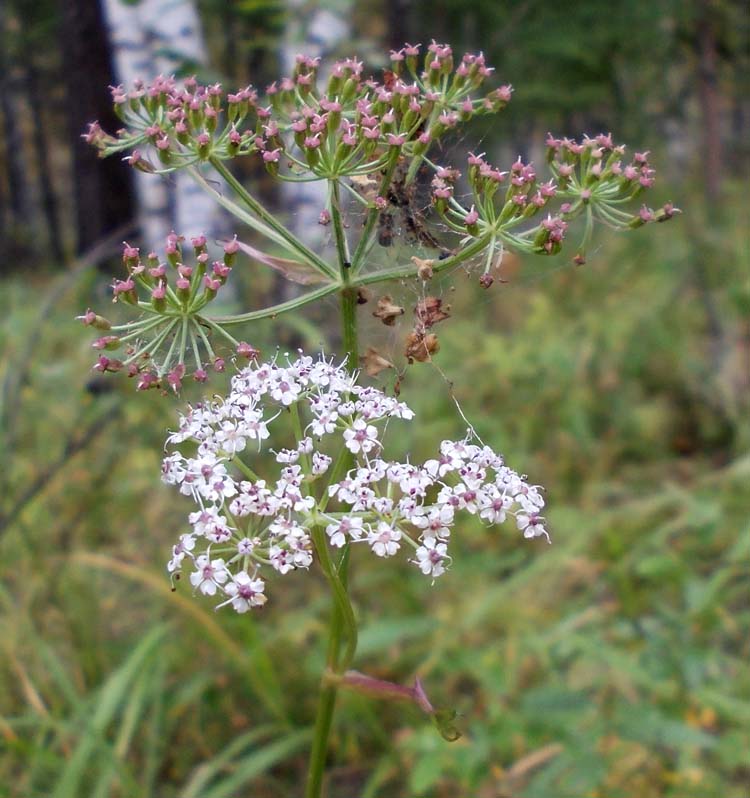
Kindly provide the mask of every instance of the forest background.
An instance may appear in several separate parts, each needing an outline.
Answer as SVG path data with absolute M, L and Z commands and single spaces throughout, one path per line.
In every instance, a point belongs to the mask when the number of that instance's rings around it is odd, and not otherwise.
M 750 455 L 750 275 L 747 204 L 750 127 L 750 25 L 744 4 L 727 0 L 601 2 L 344 0 L 316 4 L 290 0 L 176 3 L 200 21 L 201 57 L 188 62 L 156 36 L 151 46 L 180 61 L 177 71 L 234 86 L 264 86 L 285 71 L 292 53 L 318 46 L 329 57 L 360 55 L 374 70 L 386 65 L 386 50 L 409 41 L 449 41 L 457 52 L 480 50 L 516 92 L 507 110 L 490 124 L 480 121 L 452 144 L 456 155 L 478 149 L 506 167 L 519 155 L 541 161 L 546 131 L 571 136 L 610 130 L 634 150 L 650 150 L 658 172 L 653 205 L 672 200 L 684 213 L 668 226 L 649 226 L 625 237 L 603 230 L 584 267 L 568 259 L 508 258 L 489 291 L 463 273 L 437 285 L 454 307 L 434 362 L 405 370 L 400 391 L 419 413 L 419 435 L 403 446 L 422 457 L 435 439 L 463 434 L 455 401 L 485 440 L 547 488 L 552 547 L 525 543 L 507 529 L 491 539 L 468 524 L 454 543 L 452 571 L 433 587 L 409 567 L 357 561 L 353 591 L 362 621 L 359 663 L 371 673 L 407 683 L 418 674 L 437 702 L 458 709 L 463 737 L 449 745 L 415 712 L 347 694 L 340 702 L 328 788 L 331 798 L 393 796 L 512 798 L 745 797 L 750 776 Z M 140 237 L 132 176 L 116 158 L 100 162 L 79 138 L 88 121 L 112 119 L 107 85 L 119 82 L 105 15 L 120 0 L 4 0 L 0 9 L 0 290 L 2 361 L 0 404 L 0 795 L 17 798 L 93 796 L 210 798 L 299 794 L 322 656 L 319 641 L 327 607 L 321 578 L 289 580 L 260 617 L 215 615 L 211 603 L 171 589 L 163 567 L 186 510 L 157 480 L 165 430 L 175 422 L 175 401 L 155 395 L 135 395 L 126 378 L 92 379 L 90 337 L 72 318 L 102 298 L 120 268 L 119 244 Z M 333 308 L 325 307 L 253 328 L 251 341 L 268 353 L 276 347 L 336 348 Z M 289 286 L 249 266 L 236 269 L 238 308 L 283 295 Z M 373 321 L 362 339 L 398 359 L 407 330 L 379 330 Z M 303 214 L 248 169 L 241 176 L 256 183 L 291 221 Z M 414 301 L 413 288 L 396 284 L 391 292 L 404 305 Z M 414 254 L 396 232 L 393 258 Z M 156 0 L 121 4 L 144 9 Z

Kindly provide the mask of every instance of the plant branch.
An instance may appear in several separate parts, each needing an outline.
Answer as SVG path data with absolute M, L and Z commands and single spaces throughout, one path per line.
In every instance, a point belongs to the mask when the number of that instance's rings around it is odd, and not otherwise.
M 209 158 L 210 163 L 248 208 L 275 234 L 274 239 L 283 242 L 284 246 L 302 257 L 304 261 L 332 279 L 336 276 L 334 270 L 321 258 L 306 246 L 285 227 L 259 202 L 244 188 L 222 161 L 216 158 Z M 220 193 L 216 192 L 220 198 Z

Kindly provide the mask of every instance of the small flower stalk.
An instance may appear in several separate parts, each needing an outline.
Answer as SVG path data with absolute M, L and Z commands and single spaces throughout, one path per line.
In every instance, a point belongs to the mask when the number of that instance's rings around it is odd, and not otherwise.
M 451 564 L 447 545 L 460 514 L 476 516 L 490 528 L 511 519 L 525 538 L 549 537 L 541 514 L 544 504 L 542 492 L 514 471 L 490 448 L 468 440 L 442 441 L 434 458 L 420 464 L 396 461 L 386 456 L 385 427 L 415 417 L 408 405 L 374 388 L 360 385 L 356 375 L 326 359 L 301 355 L 292 361 L 249 364 L 233 377 L 229 395 L 192 407 L 166 441 L 170 448 L 190 444 L 191 456 L 174 450 L 163 460 L 163 480 L 193 500 L 197 508 L 188 516 L 191 529 L 180 537 L 167 568 L 174 576 L 187 567 L 193 589 L 243 613 L 266 603 L 264 573 L 286 574 L 310 568 L 316 556 L 316 544 L 339 550 L 350 543 L 367 549 L 383 560 L 401 554 L 428 578 L 439 578 Z M 292 445 L 273 450 L 279 471 L 272 475 L 255 473 L 259 453 L 271 445 L 271 430 L 286 423 Z M 342 475 L 341 463 L 354 462 Z

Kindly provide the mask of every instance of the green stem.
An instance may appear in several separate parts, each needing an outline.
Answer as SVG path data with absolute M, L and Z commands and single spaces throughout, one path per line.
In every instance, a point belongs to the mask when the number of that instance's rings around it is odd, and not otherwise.
M 342 280 L 345 276 L 343 270 L 347 271 L 351 270 L 351 263 L 348 244 L 343 224 L 341 213 L 340 188 L 338 179 L 329 180 L 330 202 L 330 209 L 339 263 L 342 270 Z
M 336 291 L 340 288 L 338 283 L 324 285 L 299 297 L 275 305 L 241 314 L 212 318 L 201 316 L 201 319 L 209 323 L 215 323 L 224 326 L 239 324 L 264 318 L 274 318 L 278 315 L 301 307 Z
M 329 629 L 326 673 L 342 674 L 347 670 L 353 659 L 357 642 L 356 622 L 347 592 L 348 545 L 345 549 L 337 569 L 330 559 L 323 527 L 319 525 L 312 533 L 315 548 L 327 579 L 333 591 L 334 602 Z M 305 798 L 320 798 L 327 750 L 338 688 L 338 681 L 329 679 L 324 675 L 322 680 L 315 723 Z M 346 647 L 342 655 L 342 639 L 346 633 Z
M 350 370 L 356 369 L 359 363 L 358 348 L 357 323 L 357 292 L 355 288 L 347 285 L 341 292 L 341 308 L 343 343 L 343 347 L 347 357 L 347 363 Z
M 371 245 L 372 234 L 380 213 L 374 206 L 368 212 L 363 230 L 358 244 L 355 250 L 352 260 L 352 271 L 356 275 L 364 265 Z M 398 161 L 398 154 L 395 150 L 390 159 L 379 188 L 379 195 L 384 196 L 387 194 L 390 183 Z
M 330 558 L 324 527 L 320 525 L 315 527 L 312 532 L 313 541 L 319 561 L 332 590 L 334 601 L 329 628 L 326 672 L 340 675 L 346 671 L 354 658 L 357 642 L 357 625 L 347 592 L 348 577 L 349 545 L 345 546 L 337 567 Z M 339 683 L 324 676 L 321 683 L 308 772 L 305 798 L 320 798 L 327 751 Z M 339 263 L 343 285 L 341 292 L 341 306 L 343 341 L 350 369 L 358 363 L 358 348 L 356 318 L 357 297 L 356 290 L 349 285 L 350 268 L 342 259 Z M 352 455 L 343 451 L 334 469 L 345 469 Z M 346 646 L 342 653 L 342 640 L 345 636 Z M 343 253 L 345 249 L 341 247 L 339 251 Z
M 313 736 L 305 798 L 319 798 L 321 794 L 322 784 L 328 740 L 331 728 L 338 686 L 334 683 L 329 683 L 322 686 L 320 694 Z
M 302 257 L 305 262 L 310 264 L 329 277 L 336 277 L 329 265 L 300 241 L 248 192 L 223 163 L 218 158 L 212 157 L 209 162 L 235 192 L 245 205 L 285 242 L 288 247 Z
M 454 267 L 483 251 L 489 244 L 493 237 L 503 237 L 501 232 L 491 229 L 456 254 L 441 260 L 434 260 L 432 266 L 434 273 L 438 273 Z M 392 280 L 417 277 L 417 268 L 413 265 L 408 265 L 357 276 L 352 282 L 352 286 L 362 286 L 372 283 L 377 283 Z M 356 293 L 354 299 L 356 303 Z

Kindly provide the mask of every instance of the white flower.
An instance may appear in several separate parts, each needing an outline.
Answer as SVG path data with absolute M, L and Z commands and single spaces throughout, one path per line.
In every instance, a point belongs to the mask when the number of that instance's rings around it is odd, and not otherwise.
M 542 490 L 508 467 L 494 450 L 466 439 L 441 442 L 438 456 L 421 464 L 383 459 L 380 433 L 391 418 L 412 419 L 411 408 L 377 388 L 358 386 L 356 376 L 322 357 L 315 359 L 301 354 L 282 363 L 249 364 L 232 379 L 230 393 L 196 405 L 180 418 L 178 431 L 168 434 L 167 446 L 189 445 L 189 454 L 173 451 L 163 458 L 161 478 L 197 503 L 189 518 L 193 531 L 180 537 L 167 566 L 169 573 L 178 572 L 187 558 L 195 567 L 189 578 L 196 591 L 208 595 L 227 594 L 222 604 L 243 613 L 266 602 L 265 584 L 258 572 L 268 565 L 280 574 L 310 567 L 315 553 L 309 531 L 316 518 L 326 518 L 327 545 L 338 548 L 364 539 L 377 557 L 391 557 L 399 551 L 404 534 L 416 552 L 412 561 L 426 576 L 440 577 L 450 560 L 446 545 L 458 513 L 478 514 L 486 524 L 499 524 L 512 514 L 525 538 L 548 537 L 540 512 L 544 505 Z M 277 465 L 262 480 L 253 474 L 264 463 L 247 451 L 249 440 L 260 450 L 277 418 L 290 429 L 292 416 L 299 418 L 304 435 L 274 451 Z M 335 469 L 331 454 L 340 451 L 343 442 L 346 456 L 355 460 L 347 473 L 324 489 L 316 478 Z M 211 548 L 226 556 L 229 560 L 212 559 Z M 333 436 L 339 440 L 324 448 L 325 436 Z
M 330 466 L 332 462 L 332 458 L 329 456 L 319 452 L 314 452 L 312 458 L 312 462 L 311 466 L 313 474 L 318 475 L 324 474 Z
M 170 574 L 180 569 L 183 560 L 185 556 L 190 554 L 195 546 L 195 538 L 190 534 L 181 534 L 179 541 L 172 549 L 172 559 L 168 562 L 167 569 Z
M 291 552 L 276 545 L 272 545 L 269 551 L 269 559 L 273 568 L 283 575 L 294 569 L 293 557 Z
M 522 531 L 525 538 L 533 538 L 545 536 L 549 542 L 549 536 L 543 524 L 544 520 L 534 512 L 530 515 L 524 514 L 517 515 L 516 520 L 518 528 Z
M 331 545 L 338 547 L 342 547 L 347 541 L 347 534 L 353 540 L 357 540 L 361 539 L 363 532 L 363 522 L 362 518 L 356 516 L 346 517 L 336 520 L 326 526 L 326 532 L 329 537 Z
M 254 607 L 262 607 L 268 599 L 264 594 L 265 584 L 261 578 L 253 578 L 245 571 L 241 571 L 233 575 L 232 580 L 224 588 L 224 592 L 230 597 L 230 601 L 218 606 L 223 606 L 227 603 L 231 603 L 237 613 L 244 613 Z
M 301 548 L 301 547 L 294 550 L 293 555 L 293 560 L 295 568 L 302 568 L 307 569 L 312 563 L 313 559 L 311 551 L 307 548 Z
M 162 462 L 162 480 L 167 484 L 176 485 L 182 482 L 186 473 L 186 462 L 184 457 L 178 452 L 164 458 Z
M 255 540 L 245 537 L 237 542 L 236 546 L 238 555 L 247 556 L 252 554 L 257 546 L 261 542 L 256 538 Z
M 412 561 L 418 565 L 423 574 L 435 577 L 442 575 L 445 571 L 444 563 L 447 558 L 447 545 L 443 542 L 439 542 L 434 538 L 428 538 L 424 542 L 416 551 L 416 560 Z
M 244 425 L 229 421 L 224 421 L 216 434 L 216 440 L 221 444 L 221 448 L 229 455 L 245 450 L 246 441 Z
M 252 415 L 248 414 L 248 417 L 245 418 L 245 430 L 246 434 L 250 439 L 257 440 L 259 444 L 263 440 L 267 439 L 270 435 L 269 431 L 266 424 L 258 414 L 253 413 Z
M 533 513 L 538 512 L 545 506 L 545 500 L 539 491 L 538 486 L 529 486 L 524 482 L 518 488 L 514 496 L 515 499 L 527 513 Z
M 382 521 L 378 523 L 376 530 L 371 531 L 368 536 L 368 541 L 374 553 L 380 557 L 386 557 L 394 555 L 398 550 L 400 546 L 399 542 L 402 536 L 401 530 L 393 527 L 387 523 Z
M 378 445 L 377 434 L 377 430 L 375 426 L 369 425 L 362 419 L 356 419 L 353 423 L 351 428 L 345 430 L 344 437 L 346 448 L 354 454 L 361 452 L 367 454 Z
M 300 387 L 294 380 L 292 376 L 282 372 L 282 373 L 272 385 L 270 391 L 271 397 L 286 407 L 288 407 L 296 401 L 301 391 Z
M 282 449 L 277 453 L 275 458 L 278 463 L 289 464 L 295 463 L 299 460 L 300 454 L 299 450 Z
M 491 524 L 495 524 L 502 523 L 506 518 L 507 512 L 513 504 L 513 499 L 509 496 L 500 492 L 494 485 L 488 491 L 482 494 L 480 514 L 480 518 Z
M 334 432 L 336 428 L 336 421 L 338 417 L 338 414 L 334 412 L 325 412 L 313 418 L 310 427 L 313 433 L 317 438 Z
M 441 489 L 438 495 L 437 503 L 446 505 L 451 507 L 455 510 L 466 510 L 472 514 L 477 513 L 478 492 L 468 487 L 462 483 L 451 487 L 447 486 Z
M 210 560 L 208 554 L 202 554 L 196 559 L 195 563 L 196 571 L 190 575 L 190 581 L 192 585 L 205 595 L 215 595 L 218 587 L 226 582 L 229 576 L 223 559 Z
M 304 437 L 298 444 L 298 450 L 300 454 L 311 454 L 313 451 L 313 440 L 309 437 Z
M 435 506 L 419 508 L 418 512 L 408 519 L 410 522 L 422 530 L 422 537 L 425 539 L 436 538 L 446 538 L 450 536 L 451 528 L 454 521 L 454 510 L 452 506 L 448 505 L 435 505 Z

